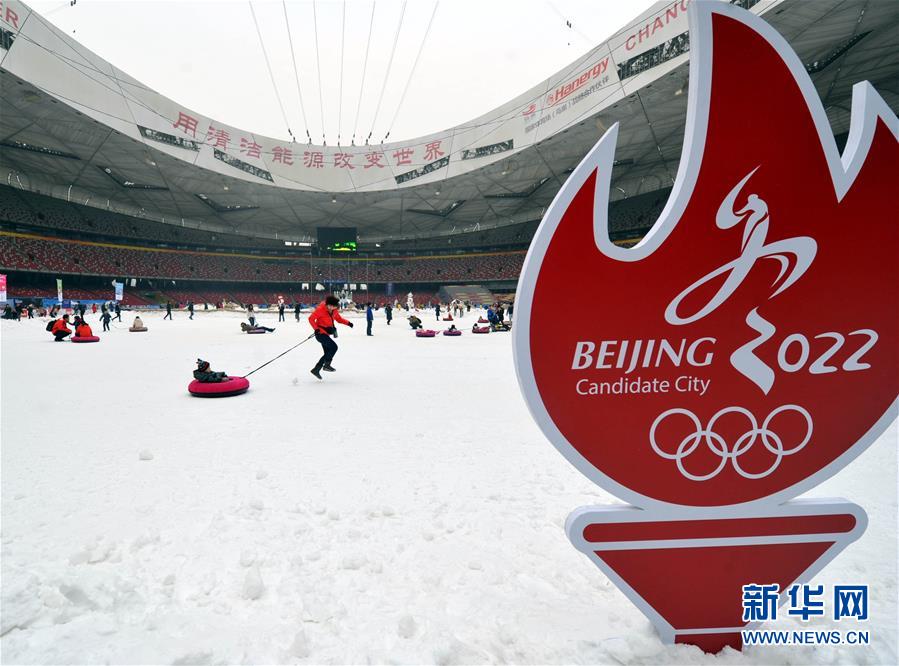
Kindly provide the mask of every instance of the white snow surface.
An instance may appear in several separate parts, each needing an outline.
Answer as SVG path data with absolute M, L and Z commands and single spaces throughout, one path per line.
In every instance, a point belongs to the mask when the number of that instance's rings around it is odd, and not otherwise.
M 389 329 L 379 311 L 371 339 L 360 316 L 353 330 L 341 326 L 334 372 L 319 382 L 308 373 L 321 351 L 314 339 L 251 376 L 252 389 L 241 397 L 194 399 L 186 391 L 197 356 L 232 374 L 244 374 L 301 340 L 311 331 L 305 319 L 278 324 L 273 313 L 259 315 L 276 333 L 253 336 L 240 333 L 238 314 L 199 311 L 193 321 L 177 311 L 173 322 L 157 314 L 142 315 L 149 333 L 129 334 L 130 314 L 104 334 L 95 315 L 87 317 L 102 341 L 96 344 L 53 343 L 41 320 L 2 323 L 2 622 L 0 643 L 3 664 L 166 664 L 309 663 L 896 664 L 897 660 L 897 434 L 896 423 L 858 460 L 807 496 L 847 498 L 867 509 L 870 528 L 815 579 L 816 584 L 870 583 L 870 647 L 753 647 L 712 656 L 690 646 L 663 646 L 647 619 L 564 537 L 563 520 L 577 506 L 617 501 L 578 473 L 541 435 L 527 411 L 515 380 L 509 334 L 471 335 L 474 311 L 456 324 L 466 332 L 460 338 L 415 339 L 400 311 Z M 851 629 L 846 620 L 812 619 L 807 629 Z M 793 619 L 780 619 L 768 628 L 807 628 Z M 421 315 L 427 327 L 446 328 L 429 311 Z

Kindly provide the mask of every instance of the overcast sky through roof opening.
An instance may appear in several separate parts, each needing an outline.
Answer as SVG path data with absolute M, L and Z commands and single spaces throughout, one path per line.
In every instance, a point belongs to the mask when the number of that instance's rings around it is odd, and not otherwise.
M 68 0 L 40 0 L 28 3 L 53 24 L 136 79 L 190 109 L 242 129 L 277 138 L 288 139 L 288 125 L 298 141 L 307 142 L 306 131 L 316 143 L 361 143 L 371 134 L 371 143 L 379 143 L 389 131 L 391 141 L 413 138 L 461 124 L 504 103 L 564 67 L 627 24 L 652 3 L 648 0 L 611 1 L 583 0 L 524 1 L 426 0 L 291 1 L 261 0 L 246 1 L 80 0 L 72 7 Z M 284 108 L 282 116 L 254 23 L 254 12 Z M 292 64 L 291 39 L 296 60 L 296 75 Z

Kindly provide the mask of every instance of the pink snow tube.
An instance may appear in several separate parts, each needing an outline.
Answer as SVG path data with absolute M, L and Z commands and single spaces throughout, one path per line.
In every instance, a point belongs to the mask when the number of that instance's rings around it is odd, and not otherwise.
M 266 334 L 264 333 L 268 332 L 263 329 L 260 328 L 256 329 L 252 329 L 247 331 L 247 334 Z
M 475 326 L 472 330 L 472 333 L 479 334 L 485 334 L 490 332 L 490 328 L 485 326 L 486 327 L 479 327 Z
M 454 320 L 452 316 L 447 316 L 442 318 L 443 321 L 452 321 Z
M 433 330 L 427 329 L 429 330 L 416 330 L 416 337 L 427 338 L 432 338 L 436 336 L 437 332 Z
M 231 376 L 227 381 L 221 382 L 201 382 L 194 380 L 189 384 L 188 389 L 193 396 L 200 397 L 225 397 L 238 395 L 247 391 L 250 385 L 249 380 L 243 377 L 235 377 Z
M 457 329 L 455 330 L 447 330 L 443 331 L 443 335 L 446 336 L 460 336 L 462 335 L 462 331 Z
M 88 336 L 82 337 L 74 336 L 70 338 L 72 342 L 77 343 L 92 343 L 97 342 L 101 339 L 97 336 Z
M 488 323 L 490 322 L 486 319 L 480 316 L 477 322 L 478 323 Z

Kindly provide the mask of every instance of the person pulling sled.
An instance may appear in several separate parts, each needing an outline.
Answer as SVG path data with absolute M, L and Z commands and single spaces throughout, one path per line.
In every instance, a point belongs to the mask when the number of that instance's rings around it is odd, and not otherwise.
M 336 334 L 336 323 L 340 323 L 353 328 L 353 323 L 343 318 L 339 312 L 339 301 L 337 297 L 329 294 L 324 301 L 317 306 L 308 319 L 314 330 L 314 335 L 317 341 L 322 345 L 323 355 L 310 372 L 318 379 L 322 380 L 321 371 L 333 372 L 337 370 L 330 364 L 339 348 L 331 336 Z

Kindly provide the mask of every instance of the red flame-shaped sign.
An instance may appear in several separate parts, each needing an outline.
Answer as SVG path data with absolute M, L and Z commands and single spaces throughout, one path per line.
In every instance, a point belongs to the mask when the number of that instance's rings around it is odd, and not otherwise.
M 548 210 L 528 253 L 516 300 L 515 351 L 519 381 L 533 415 L 551 442 L 588 477 L 625 500 L 642 507 L 719 507 L 786 500 L 817 484 L 850 462 L 895 419 L 899 378 L 899 187 L 899 121 L 870 85 L 860 82 L 853 90 L 852 123 L 844 155 L 840 158 L 818 95 L 800 61 L 783 38 L 759 18 L 723 3 L 698 3 L 692 8 L 689 106 L 683 154 L 675 187 L 658 223 L 636 248 L 622 249 L 608 241 L 607 211 L 617 126 L 609 130 L 570 177 Z

